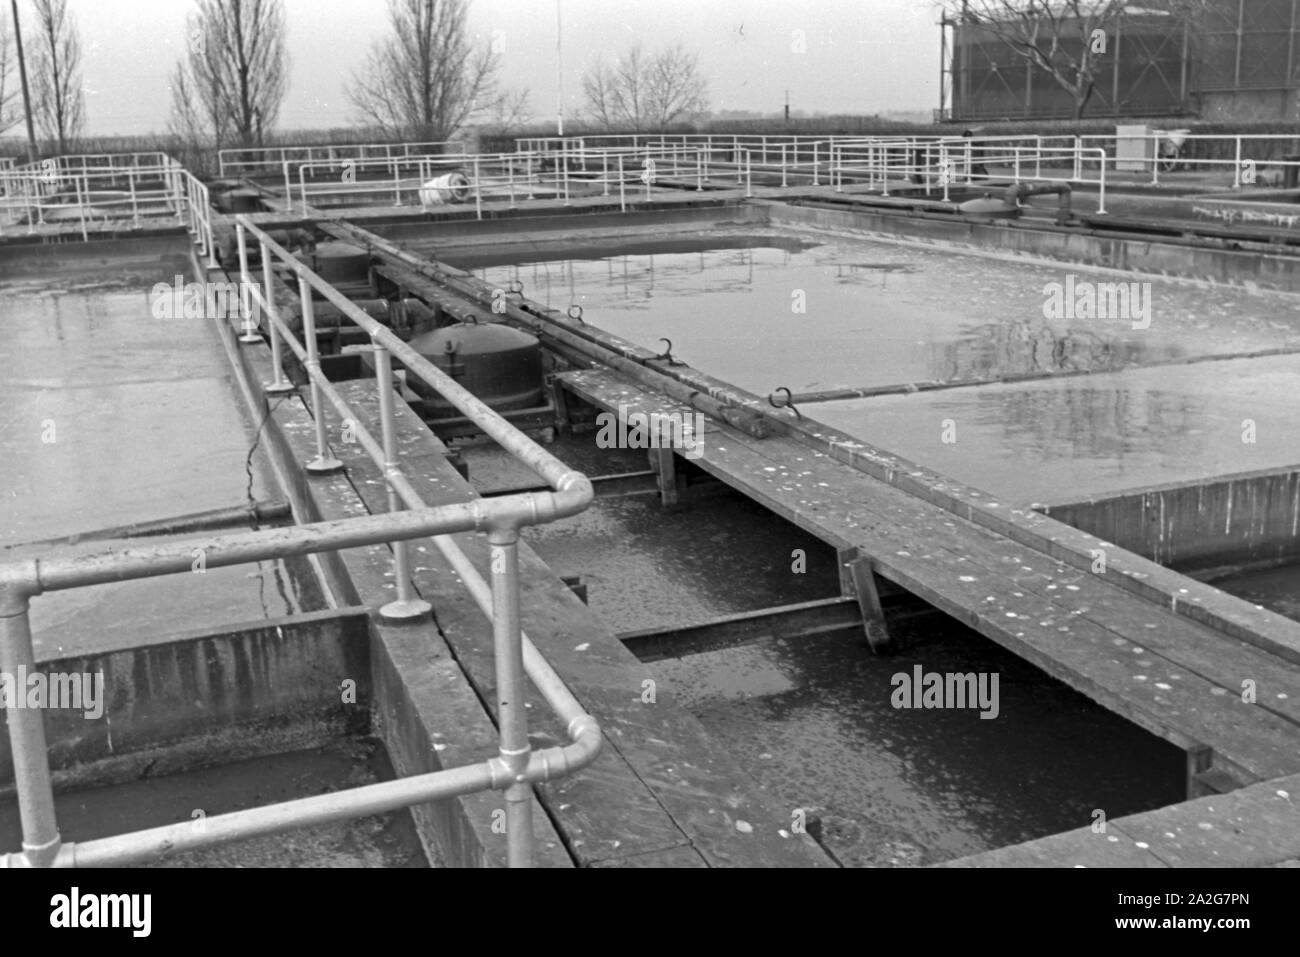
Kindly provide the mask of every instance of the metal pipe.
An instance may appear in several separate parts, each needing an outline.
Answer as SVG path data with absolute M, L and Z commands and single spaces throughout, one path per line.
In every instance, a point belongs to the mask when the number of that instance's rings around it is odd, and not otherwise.
M 48 761 L 43 708 L 18 707 L 5 709 L 23 837 L 22 844 L 24 862 L 29 866 L 47 866 L 57 852 L 60 842 Z M 0 589 L 0 672 L 9 675 L 37 671 L 29 620 L 29 596 Z M 24 693 L 25 689 L 15 689 L 15 693 Z
M 394 419 L 391 356 L 381 343 L 372 337 L 376 371 L 376 377 L 382 438 L 383 470 L 387 487 L 387 506 L 390 513 L 401 511 L 401 504 L 393 482 L 394 477 L 402 475 L 398 459 L 396 433 Z M 394 621 L 407 621 L 423 618 L 431 612 L 432 605 L 415 594 L 411 583 L 407 542 L 395 541 L 389 544 L 393 554 L 393 571 L 397 594 L 396 600 L 381 607 L 380 614 L 386 619 Z
M 331 454 L 328 446 L 321 389 L 316 376 L 312 376 L 311 387 L 312 412 L 314 420 L 317 457 L 306 464 L 304 468 L 315 474 L 327 474 L 342 470 L 343 463 Z M 299 294 L 302 313 L 304 340 L 307 353 L 306 367 L 309 373 L 320 373 L 320 367 L 316 334 L 312 289 L 305 276 L 299 273 Z M 265 235 L 261 240 L 268 243 L 273 242 Z
M 478 158 L 476 157 L 473 163 L 474 188 L 476 211 L 476 217 L 482 220 L 482 201 L 481 188 L 480 167 Z
M 496 698 L 499 735 L 499 757 L 513 779 L 506 791 L 506 821 L 509 863 L 511 867 L 531 867 L 533 838 L 531 815 L 532 790 L 525 777 L 530 751 L 527 730 L 526 691 L 521 643 L 518 595 L 518 531 L 513 528 L 493 529 L 489 534 L 493 603 L 494 659 L 496 674 Z
M 262 338 L 253 332 L 251 309 L 248 300 L 248 289 L 251 283 L 248 267 L 248 259 L 245 232 L 242 225 L 236 224 L 236 230 L 238 253 L 238 265 L 240 282 L 238 299 L 243 323 L 243 334 L 239 337 L 239 341 L 246 344 L 260 343 Z
M 294 391 L 294 386 L 283 378 L 281 340 L 277 322 L 275 320 L 274 286 L 275 280 L 272 267 L 270 252 L 265 242 L 259 242 L 261 257 L 264 286 L 262 300 L 262 307 L 268 317 L 268 331 L 272 353 L 273 381 L 263 386 L 264 392 L 270 395 L 283 395 Z

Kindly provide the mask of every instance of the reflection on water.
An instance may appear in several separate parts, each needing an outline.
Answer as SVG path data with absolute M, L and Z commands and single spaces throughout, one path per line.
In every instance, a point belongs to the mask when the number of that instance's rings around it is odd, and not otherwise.
M 834 239 L 808 247 L 788 242 L 784 233 L 758 231 L 771 245 L 707 250 L 619 253 L 583 258 L 562 247 L 535 246 L 514 265 L 476 264 L 468 253 L 457 259 L 493 285 L 519 280 L 527 296 L 558 310 L 581 304 L 585 321 L 658 351 L 660 336 L 672 339 L 676 354 L 700 368 L 763 395 L 782 384 L 796 391 L 928 381 L 952 381 L 1041 372 L 1109 370 L 1200 355 L 1219 355 L 1300 346 L 1300 322 L 1291 296 L 1154 281 L 1150 328 L 1137 330 L 1125 319 L 1051 319 L 1044 317 L 1045 287 L 1071 274 L 1104 282 L 1114 277 L 1080 268 L 1004 261 L 870 240 Z M 736 243 L 734 231 L 714 231 L 718 246 Z

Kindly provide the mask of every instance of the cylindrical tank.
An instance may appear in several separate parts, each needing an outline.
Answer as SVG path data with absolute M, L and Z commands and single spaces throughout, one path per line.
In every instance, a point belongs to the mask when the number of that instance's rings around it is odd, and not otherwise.
M 452 172 L 433 178 L 422 185 L 419 192 L 420 201 L 424 205 L 435 205 L 445 203 L 463 203 L 470 195 L 470 185 L 468 180 L 461 172 Z
M 315 249 L 315 270 L 322 278 L 331 283 L 355 281 L 362 282 L 368 281 L 370 261 L 370 257 L 365 249 L 350 243 L 334 241 L 318 243 Z
M 541 346 L 537 338 L 523 331 L 496 323 L 461 323 L 436 329 L 415 337 L 410 342 L 410 346 L 495 410 L 501 411 L 530 408 L 541 405 L 543 389 L 543 370 Z M 417 376 L 408 374 L 408 385 L 423 397 L 437 414 L 453 416 L 462 414 Z

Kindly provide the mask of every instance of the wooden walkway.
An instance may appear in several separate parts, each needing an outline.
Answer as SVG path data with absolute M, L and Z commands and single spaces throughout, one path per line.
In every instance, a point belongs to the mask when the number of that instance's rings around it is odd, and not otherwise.
M 1058 834 L 1045 838 L 939 864 L 945 868 L 1029 867 L 1300 867 L 1300 774 L 1236 790 L 1229 794 L 1211 796 Z
M 859 583 L 871 588 L 871 576 L 861 576 L 863 556 L 875 574 L 908 590 L 1106 707 L 1188 752 L 1188 796 L 1224 791 L 1300 772 L 1300 672 L 1294 653 L 1300 626 L 1225 595 L 1202 596 L 1204 587 L 1119 550 L 1108 547 L 1109 576 L 1060 559 L 1064 536 L 1050 533 L 1060 525 L 1045 519 L 1036 533 L 1033 519 L 1015 519 L 1014 538 L 1001 533 L 973 509 L 997 510 L 996 499 L 970 505 L 977 493 L 896 459 L 936 500 L 903 488 L 854 467 L 795 433 L 757 438 L 710 418 L 696 465 L 840 550 L 843 564 L 857 564 Z M 695 411 L 608 370 L 593 369 L 559 375 L 564 390 L 600 409 L 623 415 Z M 1116 584 L 1116 569 L 1141 576 L 1142 584 Z M 1264 638 L 1251 633 L 1254 626 L 1271 633 Z M 847 594 L 853 577 L 844 575 Z

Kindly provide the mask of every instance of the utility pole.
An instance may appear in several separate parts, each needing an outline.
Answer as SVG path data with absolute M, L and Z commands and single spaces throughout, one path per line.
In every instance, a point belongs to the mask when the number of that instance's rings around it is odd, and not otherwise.
M 562 56 L 562 35 L 561 0 L 556 0 L 557 26 L 557 135 L 562 138 L 564 134 L 563 77 Z
M 30 97 L 17 4 L 17 0 L 11 0 L 12 16 L 14 27 L 23 101 L 28 139 L 28 154 L 29 162 L 35 163 L 39 157 L 35 137 Z

